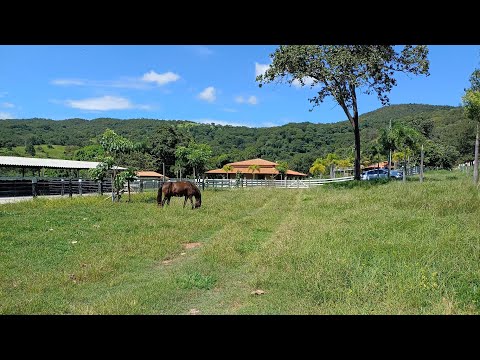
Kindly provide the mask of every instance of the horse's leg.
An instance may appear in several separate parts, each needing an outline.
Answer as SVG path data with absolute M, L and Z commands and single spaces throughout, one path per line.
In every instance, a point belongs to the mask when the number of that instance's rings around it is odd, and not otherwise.
M 191 195 L 189 196 L 192 207 L 192 209 L 194 209 L 193 196 Z
M 184 201 L 183 207 L 184 209 L 188 198 L 186 197 L 188 196 L 185 196 Z
M 170 205 L 171 196 L 168 196 L 167 205 Z

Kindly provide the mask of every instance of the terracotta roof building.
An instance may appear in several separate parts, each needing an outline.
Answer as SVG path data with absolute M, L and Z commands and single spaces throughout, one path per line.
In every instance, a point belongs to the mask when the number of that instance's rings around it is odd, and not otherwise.
M 277 163 L 258 158 L 254 159 L 226 164 L 231 166 L 232 170 L 228 171 L 228 177 L 232 179 L 236 176 L 237 172 L 241 173 L 245 179 L 270 179 L 275 178 L 281 174 L 275 167 L 280 164 Z M 209 176 L 221 175 L 222 177 L 226 177 L 227 173 L 223 168 L 207 171 L 205 174 Z M 291 170 L 287 170 L 286 175 L 287 178 L 302 177 L 306 177 L 307 174 Z M 249 167 L 253 165 L 259 166 L 255 171 Z
M 136 175 L 139 179 L 157 179 L 162 180 L 164 177 L 164 175 L 161 174 L 153 171 L 138 171 L 137 170 Z M 165 179 L 169 179 L 169 178 L 165 176 L 165 178 Z

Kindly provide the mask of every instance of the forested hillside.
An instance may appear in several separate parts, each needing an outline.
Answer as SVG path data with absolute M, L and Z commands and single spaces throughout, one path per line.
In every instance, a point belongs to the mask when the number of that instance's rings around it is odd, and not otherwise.
M 208 124 L 199 124 L 184 120 L 171 120 L 137 119 L 123 120 L 102 118 L 93 120 L 71 119 L 58 121 L 37 119 L 0 120 L 0 146 L 2 154 L 25 156 L 24 152 L 15 151 L 15 147 L 30 144 L 60 145 L 81 148 L 89 145 L 88 151 L 96 144 L 100 135 L 109 128 L 137 143 L 145 144 L 144 149 L 157 147 L 168 138 L 167 128 L 174 126 L 177 135 L 186 139 L 193 139 L 198 143 L 208 143 L 212 148 L 214 157 L 209 167 L 218 167 L 228 162 L 260 157 L 275 161 L 286 161 L 292 169 L 307 172 L 315 159 L 333 152 L 344 158 L 353 155 L 353 131 L 348 121 L 327 124 L 299 123 L 290 123 L 282 126 L 266 128 L 254 128 Z M 432 166 L 450 166 L 455 163 L 472 158 L 474 142 L 474 124 L 464 116 L 462 107 L 441 106 L 412 104 L 403 104 L 384 107 L 360 116 L 362 151 L 367 156 L 369 143 L 377 137 L 381 129 L 387 127 L 391 123 L 403 123 L 419 130 L 424 137 L 429 140 L 430 161 Z M 148 166 L 146 161 L 146 167 L 157 167 L 159 163 Z M 83 158 L 88 157 L 80 149 Z

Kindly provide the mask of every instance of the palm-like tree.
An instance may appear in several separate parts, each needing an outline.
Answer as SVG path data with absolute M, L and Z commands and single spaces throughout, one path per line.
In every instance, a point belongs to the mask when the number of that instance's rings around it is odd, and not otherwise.
M 256 171 L 260 172 L 260 165 L 255 164 L 248 166 L 248 169 L 252 171 L 253 178 L 255 179 L 255 175 L 254 172 Z
M 227 173 L 227 179 L 229 179 L 229 171 L 230 173 L 233 169 L 233 167 L 234 166 L 230 165 L 226 164 L 228 165 L 224 165 L 222 169 Z
M 288 163 L 284 161 L 281 161 L 276 167 L 276 168 L 282 176 L 282 180 L 283 180 L 283 176 L 284 178 L 289 168 L 288 165 Z
M 395 125 L 392 130 L 392 138 L 394 141 L 395 147 L 399 152 L 403 153 L 403 163 L 404 167 L 403 176 L 403 182 L 407 181 L 406 180 L 407 162 L 407 158 L 411 156 L 417 150 L 419 142 L 420 134 L 414 129 L 406 126 L 400 125 Z

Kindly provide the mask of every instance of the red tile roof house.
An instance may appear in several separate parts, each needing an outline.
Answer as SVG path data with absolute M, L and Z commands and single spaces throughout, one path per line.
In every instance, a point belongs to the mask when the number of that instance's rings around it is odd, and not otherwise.
M 151 180 L 163 180 L 164 175 L 161 174 L 153 171 L 138 171 L 137 170 L 136 175 L 138 179 Z M 169 178 L 165 176 L 165 179 L 168 180 Z
M 232 166 L 232 170 L 228 171 L 228 178 L 233 179 L 235 178 L 237 172 L 239 172 L 247 179 L 280 179 L 280 172 L 275 167 L 280 164 L 259 158 L 226 164 Z M 205 173 L 207 177 L 213 177 L 220 176 L 226 178 L 227 176 L 227 172 L 221 168 L 221 169 L 210 170 Z M 286 177 L 291 179 L 296 178 L 306 177 L 306 174 L 291 170 L 287 170 Z M 258 165 L 259 167 L 256 171 L 248 168 L 252 165 Z

